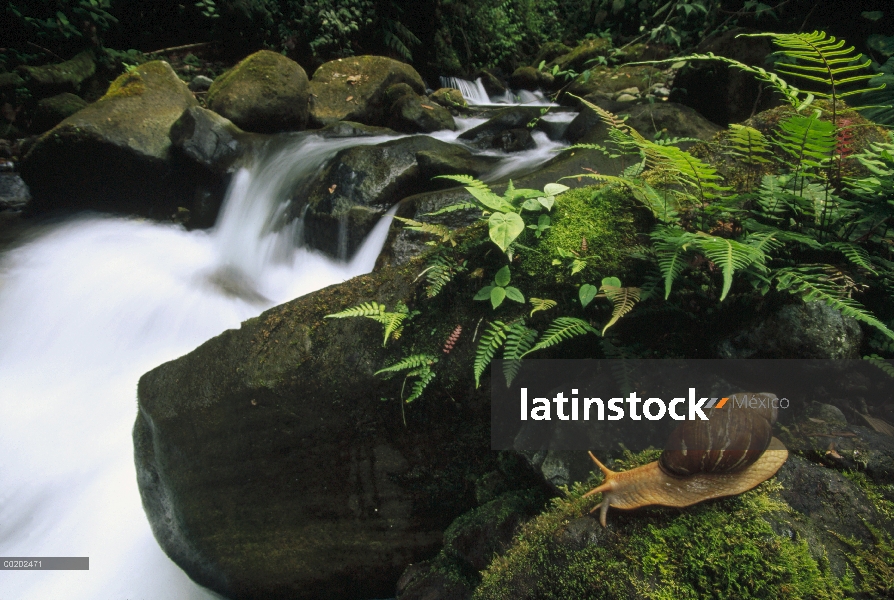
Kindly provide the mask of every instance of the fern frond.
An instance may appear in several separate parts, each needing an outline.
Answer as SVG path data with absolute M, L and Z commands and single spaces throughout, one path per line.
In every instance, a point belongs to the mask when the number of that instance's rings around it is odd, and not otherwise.
M 466 270 L 465 266 L 456 260 L 446 256 L 438 255 L 433 258 L 426 268 L 416 277 L 418 278 L 425 275 L 427 283 L 426 288 L 426 297 L 433 298 L 438 295 L 445 286 L 450 283 L 455 275 Z
M 871 354 L 862 358 L 888 375 L 890 377 L 894 378 L 894 366 L 891 362 L 876 354 Z
M 459 175 L 441 175 L 433 177 L 435 178 L 441 178 L 455 181 L 462 184 L 467 187 L 471 187 L 483 191 L 492 193 L 492 191 L 487 184 L 469 175 L 457 174 Z
M 710 260 L 722 269 L 723 281 L 723 286 L 719 301 L 724 300 L 731 287 L 734 272 L 743 270 L 756 263 L 760 265 L 764 263 L 766 256 L 760 246 L 747 245 L 731 239 L 712 236 L 699 232 L 697 243 L 698 249 Z
M 425 389 L 431 381 L 435 378 L 436 373 L 427 365 L 409 373 L 407 377 L 415 376 L 419 378 L 413 383 L 410 394 L 404 401 L 405 403 L 409 403 L 418 398 L 422 395 Z
M 753 167 L 763 163 L 768 163 L 771 152 L 765 137 L 760 131 L 754 128 L 737 124 L 730 124 L 728 142 L 730 146 L 729 153 L 745 162 L 745 164 Z
M 793 115 L 779 123 L 778 145 L 796 161 L 793 166 L 798 170 L 811 167 L 818 168 L 826 166 L 836 146 L 836 128 L 833 123 L 820 120 L 816 113 L 809 117 L 798 115 Z
M 511 326 L 507 334 L 503 356 L 504 361 L 503 366 L 503 371 L 506 381 L 507 387 L 511 386 L 512 382 L 517 375 L 521 365 L 521 356 L 530 350 L 536 340 L 538 335 L 536 331 L 525 326 L 524 321 L 516 321 Z
M 704 201 L 718 197 L 718 192 L 729 190 L 731 188 L 721 186 L 716 183 L 724 178 L 717 173 L 715 168 L 695 157 L 688 152 L 674 146 L 667 146 L 656 144 L 652 142 L 646 142 L 641 146 L 647 157 L 647 163 L 650 167 L 676 172 L 681 180 L 697 191 L 700 201 Z
M 385 305 L 374 302 L 366 302 L 356 306 L 337 313 L 327 315 L 323 318 L 367 317 L 385 315 Z
M 461 203 L 451 204 L 433 212 L 425 213 L 425 216 L 434 216 L 442 214 L 454 212 L 462 210 L 467 210 L 471 209 L 478 208 L 476 204 L 468 202 L 463 202 Z
M 388 340 L 395 332 L 402 332 L 402 322 L 408 317 L 408 313 L 394 312 L 384 312 L 386 313 L 375 315 L 365 315 L 369 318 L 381 323 L 384 327 L 384 335 L 383 348 L 387 343 Z M 400 333 L 396 334 L 399 339 Z
M 556 301 L 549 299 L 532 298 L 534 297 L 528 299 L 533 308 L 530 313 L 531 317 L 535 312 L 540 311 L 549 310 L 557 305 Z
M 640 299 L 640 288 L 636 287 L 619 287 L 607 285 L 603 285 L 599 288 L 613 304 L 613 310 L 611 318 L 602 331 L 602 335 L 623 316 L 630 312 L 634 306 Z
M 374 373 L 375 376 L 383 373 L 393 372 L 430 366 L 438 361 L 438 357 L 430 354 L 414 354 L 399 361 Z
M 480 387 L 480 378 L 491 361 L 498 348 L 503 345 L 506 339 L 509 326 L 501 321 L 493 321 L 487 328 L 482 335 L 477 349 L 473 368 L 474 372 L 476 388 Z
M 600 336 L 599 331 L 595 329 L 582 319 L 570 317 L 559 317 L 553 321 L 547 329 L 542 335 L 539 342 L 519 357 L 522 358 L 530 353 L 556 345 L 561 342 L 570 338 L 590 333 Z
M 841 242 L 832 242 L 828 246 L 842 253 L 851 263 L 872 273 L 877 274 L 873 267 L 869 253 L 862 247 L 853 243 Z
M 840 311 L 843 315 L 851 317 L 873 327 L 889 338 L 894 339 L 894 333 L 883 323 L 859 303 L 845 295 L 845 291 L 831 284 L 821 271 L 809 268 L 784 268 L 777 271 L 775 275 L 776 289 L 798 295 L 805 301 L 820 301 Z
M 665 286 L 665 300 L 669 297 L 673 283 L 682 272 L 688 264 L 688 255 L 691 250 L 690 246 L 694 240 L 695 235 L 678 228 L 672 227 L 658 227 L 651 235 L 658 264 Z
M 392 217 L 406 224 L 406 229 L 432 234 L 440 237 L 440 243 L 448 242 L 453 246 L 457 245 L 455 238 L 455 232 L 444 225 L 421 222 L 412 219 L 396 216 Z

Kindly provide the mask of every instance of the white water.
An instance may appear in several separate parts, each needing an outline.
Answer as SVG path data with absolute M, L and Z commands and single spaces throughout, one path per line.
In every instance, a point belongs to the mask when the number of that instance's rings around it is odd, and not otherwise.
M 480 77 L 473 82 L 459 78 L 451 77 L 440 77 L 441 86 L 459 90 L 468 104 L 472 106 L 494 106 L 520 104 L 536 106 L 555 106 L 540 91 L 532 92 L 525 90 L 512 91 L 508 90 L 499 96 L 490 96 L 487 92 Z
M 340 264 L 292 245 L 294 230 L 271 231 L 282 201 L 295 181 L 315 171 L 336 150 L 359 140 L 320 141 L 312 136 L 237 174 L 215 230 L 187 232 L 179 226 L 88 215 L 53 227 L 0 260 L 0 557 L 89 556 L 90 571 L 0 571 L 0 600 L 195 600 L 215 597 L 192 582 L 161 550 L 151 534 L 137 490 L 131 435 L 136 412 L 136 382 L 145 371 L 188 352 L 207 339 L 276 304 L 371 270 L 387 233 L 390 216 L 381 221 L 350 264 Z M 367 137 L 362 143 L 381 141 Z

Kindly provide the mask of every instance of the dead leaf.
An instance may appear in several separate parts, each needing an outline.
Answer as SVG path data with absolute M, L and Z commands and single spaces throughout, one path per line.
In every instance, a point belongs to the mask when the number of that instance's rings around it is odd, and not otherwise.
M 337 184 L 333 184 L 332 186 L 328 188 L 329 193 L 332 194 L 336 190 L 337 186 Z
M 830 443 L 826 453 L 826 455 L 836 459 L 842 459 L 843 457 L 835 450 L 834 441 Z
M 827 422 L 825 421 L 820 419 L 809 417 L 808 416 L 808 420 L 815 423 L 824 424 Z
M 423 104 L 421 104 L 422 107 L 429 110 L 434 110 L 434 107 Z
M 353 96 L 348 96 L 345 101 L 348 102 L 350 102 L 353 98 Z
M 862 413 L 858 413 L 874 431 L 894 437 L 894 426 L 881 419 L 876 418 Z
M 357 74 L 359 75 L 353 75 L 346 77 L 346 81 L 351 84 L 355 84 L 361 82 L 363 77 L 364 76 Z

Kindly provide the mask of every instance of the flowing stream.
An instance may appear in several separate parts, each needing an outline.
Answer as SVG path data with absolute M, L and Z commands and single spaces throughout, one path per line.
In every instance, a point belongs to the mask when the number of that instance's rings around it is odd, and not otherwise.
M 274 225 L 295 183 L 313 174 L 341 147 L 379 142 L 377 138 L 326 140 L 313 136 L 288 136 L 234 177 L 216 226 L 211 231 L 187 231 L 177 225 L 86 214 L 48 227 L 0 257 L 0 557 L 88 556 L 90 571 L 0 571 L 0 600 L 130 600 L 200 599 L 217 597 L 194 583 L 158 548 L 142 509 L 135 476 L 131 432 L 136 413 L 136 384 L 142 373 L 188 352 L 206 340 L 277 304 L 371 270 L 387 234 L 391 216 L 382 219 L 351 262 L 337 262 L 295 245 L 302 223 L 274 231 Z M 528 165 L 548 158 L 541 150 L 506 161 Z

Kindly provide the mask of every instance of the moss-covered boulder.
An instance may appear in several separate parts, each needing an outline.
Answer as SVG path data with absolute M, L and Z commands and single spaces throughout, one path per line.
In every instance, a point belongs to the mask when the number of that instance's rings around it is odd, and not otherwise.
M 170 127 L 186 109 L 197 104 L 195 98 L 166 62 L 154 60 L 116 78 L 102 98 L 71 115 L 37 141 L 21 162 L 21 175 L 32 191 L 32 208 L 41 211 L 65 208 L 91 208 L 165 217 L 194 195 L 193 173 L 181 170 L 171 159 Z
M 435 555 L 449 522 L 476 505 L 475 493 L 469 482 L 494 469 L 495 454 L 489 451 L 489 412 L 486 392 L 457 382 L 471 360 L 471 343 L 454 349 L 456 363 L 443 372 L 445 393 L 434 393 L 403 410 L 397 396 L 400 383 L 373 376 L 386 362 L 399 358 L 401 345 L 417 331 L 436 331 L 439 339 L 426 342 L 433 351 L 461 316 L 461 311 L 422 318 L 395 344 L 383 347 L 381 326 L 370 319 L 323 319 L 327 315 L 370 300 L 384 303 L 390 310 L 400 301 L 416 305 L 418 263 L 401 269 L 388 269 L 322 290 L 270 310 L 209 341 L 191 353 L 143 375 L 139 385 L 139 412 L 134 431 L 135 459 L 143 504 L 155 535 L 165 552 L 197 582 L 232 598 L 352 600 L 393 596 L 396 579 L 408 564 Z
M 548 70 L 552 70 L 554 66 L 558 66 L 560 71 L 573 70 L 571 71 L 581 72 L 587 68 L 587 61 L 591 60 L 600 56 L 606 56 L 611 49 L 611 40 L 607 38 L 586 39 L 569 52 L 557 56 L 548 62 L 546 66 Z
M 440 88 L 430 95 L 431 100 L 449 109 L 464 109 L 468 108 L 468 104 L 460 91 L 453 88 Z
M 548 89 L 553 86 L 555 79 L 551 73 L 541 71 L 534 67 L 528 66 L 523 66 L 517 68 L 509 78 L 509 82 L 513 89 L 522 89 L 532 91 L 536 91 L 542 89 Z
M 599 500 L 581 496 L 598 481 L 575 486 L 566 497 L 555 501 L 552 508 L 523 527 L 505 553 L 490 564 L 473 596 L 476 600 L 598 598 L 612 599 L 697 598 L 879 598 L 889 592 L 894 560 L 894 496 L 885 497 L 884 487 L 859 474 L 840 474 L 793 455 L 774 478 L 739 496 L 700 504 L 683 510 L 658 508 L 610 512 L 607 529 L 587 513 Z M 629 457 L 612 467 L 621 470 L 656 459 L 657 452 L 646 452 Z
M 295 62 L 275 52 L 262 50 L 247 57 L 230 70 L 218 77 L 210 88 L 206 99 L 208 107 L 231 121 L 245 131 L 264 133 L 303 130 L 307 125 L 309 88 L 308 79 L 304 70 Z
M 492 162 L 487 159 L 476 159 L 466 148 L 424 136 L 411 136 L 374 145 L 358 146 L 342 150 L 333 157 L 314 179 L 293 194 L 292 216 L 303 216 L 305 241 L 309 246 L 336 257 L 351 257 L 379 218 L 399 200 L 431 187 L 430 180 L 434 172 L 442 170 L 445 162 L 459 166 L 464 163 L 481 172 Z M 421 167 L 419 157 L 424 156 Z
M 87 106 L 87 102 L 78 96 L 68 92 L 60 94 L 38 101 L 35 113 L 31 123 L 31 129 L 36 132 L 44 132 L 58 124 L 63 120 Z
M 428 133 L 447 129 L 455 131 L 456 127 L 452 114 L 444 107 L 423 97 L 418 96 L 407 83 L 399 83 L 387 88 L 385 95 L 385 101 L 389 106 L 388 126 L 396 131 L 407 133 Z
M 39 66 L 20 66 L 17 71 L 25 81 L 26 85 L 36 94 L 45 95 L 64 92 L 77 92 L 84 81 L 92 76 L 96 71 L 96 66 L 93 55 L 90 51 L 83 51 L 71 59 L 61 63 Z
M 562 94 L 558 99 L 560 103 L 570 106 L 579 106 L 580 102 L 571 95 L 582 97 L 593 103 L 609 110 L 615 110 L 611 103 L 620 91 L 635 87 L 642 92 L 650 89 L 657 84 L 663 84 L 669 79 L 669 73 L 647 65 L 624 65 L 615 68 L 607 67 L 597 67 L 590 69 L 590 76 L 580 75 L 567 87 L 568 94 Z
M 361 56 L 335 60 L 325 63 L 316 70 L 310 83 L 311 96 L 310 118 L 313 126 L 320 127 L 342 119 L 371 125 L 382 126 L 387 124 L 390 106 L 386 101 L 385 93 L 388 88 L 399 83 L 405 83 L 418 95 L 425 94 L 425 84 L 417 72 L 410 66 L 392 59 L 376 56 Z

